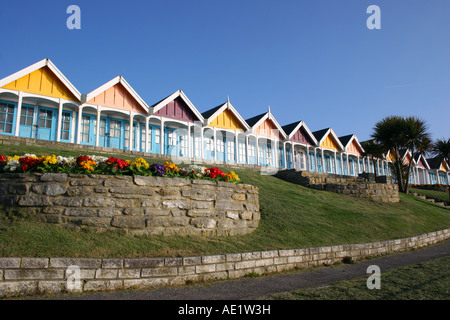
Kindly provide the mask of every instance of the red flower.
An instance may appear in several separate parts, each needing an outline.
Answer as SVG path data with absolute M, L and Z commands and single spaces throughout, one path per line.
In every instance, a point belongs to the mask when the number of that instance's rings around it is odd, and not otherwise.
M 225 173 L 221 170 L 216 167 L 213 167 L 213 168 L 206 169 L 208 170 L 206 171 L 210 173 L 208 173 L 210 178 L 214 179 L 218 176 L 222 176 L 221 177 L 225 176 Z
M 111 157 L 105 162 L 108 164 L 113 164 L 116 169 L 121 169 L 125 168 L 129 166 L 127 162 L 123 160 L 118 158 Z
M 37 164 L 41 162 L 42 161 L 38 158 L 30 157 L 24 157 L 19 159 L 19 163 L 23 166 L 21 166 L 22 171 L 25 171 L 30 169 Z
M 93 159 L 86 155 L 81 156 L 77 157 L 76 162 L 77 160 L 77 164 L 81 164 L 82 163 L 91 160 L 89 161 L 93 161 Z
M 113 158 L 115 157 L 111 157 L 105 162 L 108 164 L 115 164 L 117 160 L 118 159 Z

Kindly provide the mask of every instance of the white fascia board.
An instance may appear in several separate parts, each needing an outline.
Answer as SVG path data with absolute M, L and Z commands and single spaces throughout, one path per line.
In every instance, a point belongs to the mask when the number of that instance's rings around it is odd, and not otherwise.
M 362 152 L 363 153 L 365 152 L 364 148 L 363 148 L 358 139 L 356 135 L 354 134 L 352 134 L 352 136 L 349 140 L 349 141 L 345 147 L 345 151 L 349 145 L 350 145 L 353 140 L 355 141 Z
M 429 171 L 430 169 L 430 167 L 426 159 L 423 155 L 424 154 L 420 154 L 418 159 L 416 163 L 417 163 L 421 160 L 419 159 L 422 159 L 422 162 Z
M 226 105 L 227 109 L 231 110 L 231 111 L 236 117 L 244 127 L 247 131 L 250 130 L 250 127 L 243 118 L 237 111 L 234 107 L 230 102 L 227 102 Z
M 345 151 L 345 149 L 344 147 L 337 136 L 332 128 L 329 128 L 327 132 L 322 138 L 320 142 L 320 145 L 323 142 L 326 137 L 330 134 L 334 137 L 335 140 L 338 144 L 341 149 L 341 151 Z
M 207 126 L 226 109 L 227 106 L 225 105 L 228 103 L 223 103 L 217 111 L 212 114 L 209 118 L 205 119 L 206 120 L 206 124 Z
M 43 67 L 48 66 L 49 68 L 57 77 L 71 92 L 80 102 L 81 100 L 81 94 L 76 88 L 64 75 L 48 58 L 39 61 L 15 73 L 0 80 L 0 88 L 14 81 Z
M 147 104 L 136 92 L 128 83 L 123 77 L 119 75 L 91 92 L 90 93 L 86 95 L 86 101 L 89 101 L 100 94 L 101 93 L 107 90 L 115 85 L 119 83 L 121 83 L 124 87 L 133 97 L 147 113 L 149 112 L 150 108 Z
M 273 122 L 279 131 L 282 135 L 285 140 L 287 137 L 286 133 L 284 131 L 278 122 L 272 114 L 271 112 L 267 112 L 269 113 L 267 114 L 269 119 Z
M 246 130 L 246 131 L 250 131 L 251 129 L 250 127 L 242 117 L 237 111 L 231 103 L 227 101 L 207 119 L 206 124 L 207 125 L 208 125 L 223 112 L 228 109 L 229 110 L 233 113 Z
M 202 115 L 194 105 L 189 99 L 185 93 L 181 90 L 179 90 L 179 95 L 182 99 L 189 107 L 194 114 L 196 115 L 198 119 L 202 122 L 204 121 L 204 119 Z
M 302 120 L 294 129 L 291 133 L 287 138 L 289 141 L 295 133 L 302 127 L 307 131 L 307 133 L 311 139 L 317 145 L 315 146 L 319 146 L 319 144 L 317 140 L 312 133 L 304 121 Z
M 204 120 L 203 116 L 201 114 L 198 110 L 188 98 L 185 93 L 181 90 L 178 90 L 151 108 L 151 114 L 155 113 L 165 106 L 179 97 L 184 101 L 201 122 L 205 121 Z

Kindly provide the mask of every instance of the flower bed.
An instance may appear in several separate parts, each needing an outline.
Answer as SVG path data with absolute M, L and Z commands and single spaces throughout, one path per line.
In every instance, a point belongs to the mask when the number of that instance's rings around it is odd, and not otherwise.
M 216 167 L 209 168 L 197 165 L 191 165 L 180 169 L 176 164 L 167 161 L 162 164 L 156 163 L 150 165 L 144 158 L 138 158 L 133 161 L 129 160 L 123 160 L 119 158 L 98 156 L 94 155 L 83 155 L 78 157 L 48 156 L 37 156 L 33 154 L 26 154 L 21 156 L 7 157 L 0 154 L 0 172 L 31 173 L 31 172 L 50 173 L 100 174 L 113 175 L 132 175 L 170 177 L 182 177 L 190 179 L 202 179 L 214 181 L 222 181 L 234 183 L 241 183 L 241 181 L 236 173 L 232 171 L 226 173 Z

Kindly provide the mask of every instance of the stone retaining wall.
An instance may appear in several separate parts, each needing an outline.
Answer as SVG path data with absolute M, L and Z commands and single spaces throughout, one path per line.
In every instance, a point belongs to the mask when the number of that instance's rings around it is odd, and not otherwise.
M 37 173 L 30 174 L 18 173 L 0 174 L 0 203 L 9 214 L 34 216 L 45 222 L 58 224 L 70 227 L 79 227 L 92 228 L 100 231 L 107 230 L 119 230 L 126 233 L 139 234 L 218 235 L 222 236 L 249 233 L 256 229 L 260 220 L 259 207 L 259 188 L 250 185 L 202 180 L 192 180 L 180 178 L 71 174 Z
M 140 289 L 158 286 L 179 285 L 200 281 L 238 278 L 250 274 L 264 274 L 320 265 L 329 265 L 351 259 L 356 260 L 367 257 L 393 253 L 424 247 L 450 238 L 450 229 L 446 229 L 408 238 L 360 244 L 337 245 L 321 247 L 284 250 L 276 250 L 188 257 L 164 258 L 129 258 L 108 259 L 74 258 L 0 258 L 0 297 L 22 294 L 60 293 L 67 291 L 91 291 L 114 290 L 136 288 Z M 78 268 L 81 280 L 78 286 L 72 287 L 68 285 L 68 281 L 73 286 L 74 267 Z
M 341 194 L 345 194 L 357 197 L 371 199 L 376 201 L 389 202 L 399 202 L 398 186 L 396 184 L 388 183 L 378 183 L 367 181 L 366 179 L 359 177 L 352 177 L 340 175 L 328 174 L 314 172 L 298 171 L 292 169 L 290 170 L 281 170 L 274 176 L 286 181 L 319 190 L 329 191 Z

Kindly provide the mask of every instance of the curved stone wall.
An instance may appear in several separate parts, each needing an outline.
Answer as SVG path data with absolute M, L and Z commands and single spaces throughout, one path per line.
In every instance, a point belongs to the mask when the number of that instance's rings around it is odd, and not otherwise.
M 0 257 L 0 298 L 21 294 L 33 294 L 96 291 L 129 289 L 133 288 L 140 289 L 183 284 L 200 281 L 240 278 L 248 274 L 263 274 L 286 271 L 296 268 L 307 268 L 324 264 L 329 265 L 340 262 L 344 259 L 358 260 L 370 256 L 377 256 L 421 248 L 450 238 L 450 229 L 432 232 L 408 238 L 359 244 L 348 244 L 309 248 L 263 251 L 187 257 L 123 258 L 98 259 L 94 258 L 64 258 Z M 74 281 L 78 272 L 78 286 Z
M 180 178 L 70 174 L 40 173 L 26 174 L 20 173 L 0 174 L 0 202 L 8 213 L 14 215 L 30 215 L 39 217 L 43 221 L 73 227 L 84 227 L 99 230 L 118 230 L 133 234 L 223 235 L 247 234 L 256 229 L 260 220 L 259 207 L 259 188 L 250 185 L 202 180 L 192 180 Z

